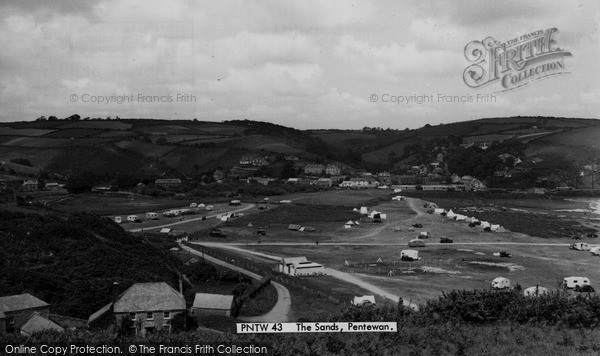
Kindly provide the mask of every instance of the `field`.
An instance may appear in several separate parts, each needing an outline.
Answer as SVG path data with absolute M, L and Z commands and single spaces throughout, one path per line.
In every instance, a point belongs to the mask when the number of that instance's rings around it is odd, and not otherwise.
M 165 146 L 148 143 L 137 141 L 120 141 L 115 144 L 119 147 L 143 155 L 147 157 L 160 157 L 173 150 L 177 148 L 173 146 Z
M 188 205 L 187 201 L 170 198 L 156 198 L 133 195 L 98 195 L 89 194 L 83 195 L 71 196 L 51 204 L 52 208 L 60 211 L 71 212 L 84 211 L 101 215 L 128 214 L 144 214 L 149 211 L 172 208 L 173 207 L 180 207 Z
M 133 125 L 119 121 L 97 121 L 80 121 L 68 123 L 58 127 L 61 129 L 82 128 L 85 129 L 97 129 L 120 130 L 129 130 Z
M 73 138 L 77 139 L 96 135 L 102 131 L 92 129 L 74 128 L 72 129 L 66 129 L 54 132 L 44 135 L 44 138 L 69 138 L 67 139 Z
M 4 127 L 0 127 L 0 135 L 26 136 L 41 136 L 53 132 L 53 130 L 37 129 L 14 129 L 10 127 L 2 126 Z
M 340 271 L 346 272 L 414 303 L 424 303 L 427 299 L 437 298 L 442 292 L 457 289 L 488 289 L 493 279 L 501 275 L 524 288 L 539 284 L 553 290 L 557 288 L 560 281 L 567 276 L 586 276 L 593 282 L 600 280 L 599 258 L 587 252 L 579 252 L 568 249 L 571 239 L 548 236 L 536 237 L 517 232 L 484 232 L 480 229 L 468 227 L 466 223 L 453 221 L 438 215 L 428 214 L 421 200 L 411 199 L 407 202 L 383 202 L 374 199 L 370 208 L 388 214 L 383 224 L 363 223 L 348 230 L 342 227 L 347 210 L 331 204 L 328 217 L 322 217 L 324 205 L 282 205 L 269 211 L 233 220 L 224 227 L 229 230 L 227 242 L 238 243 L 239 247 L 276 256 L 305 256 L 310 260 Z M 569 214 L 555 210 L 582 208 L 585 204 L 579 202 L 534 199 L 530 200 L 516 200 L 513 209 L 535 209 L 541 217 L 545 213 L 552 218 Z M 408 241 L 415 238 L 422 231 L 428 231 L 432 237 L 426 240 L 427 247 L 418 249 L 421 260 L 414 262 L 399 261 L 400 251 L 407 248 Z M 311 220 L 318 228 L 314 234 L 286 231 L 285 225 L 297 221 L 307 226 Z M 266 224 L 267 236 L 258 239 L 254 235 L 249 240 L 247 234 L 257 227 Z M 494 206 L 510 207 L 511 199 L 480 206 L 484 210 Z M 502 250 L 509 251 L 511 258 L 496 257 L 492 254 Z M 472 201 L 452 201 L 456 206 L 475 205 Z M 441 236 L 453 239 L 454 244 L 439 244 Z M 336 194 L 326 194 L 325 200 L 333 204 Z M 557 224 L 565 227 L 569 218 L 560 218 Z M 410 226 L 418 222 L 424 226 L 411 231 Z M 500 208 L 497 217 L 511 213 Z M 530 224 L 545 225 L 548 221 L 534 221 Z M 343 201 L 350 203 L 352 199 L 347 197 Z M 246 223 L 253 223 L 253 228 L 247 227 Z M 592 243 L 596 240 L 583 240 Z

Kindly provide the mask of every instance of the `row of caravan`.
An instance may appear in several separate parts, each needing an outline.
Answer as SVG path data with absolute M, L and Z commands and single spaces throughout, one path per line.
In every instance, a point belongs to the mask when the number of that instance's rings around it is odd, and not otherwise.
M 569 289 L 577 291 L 586 292 L 594 292 L 593 288 L 591 287 L 589 278 L 585 277 L 573 277 L 565 277 L 561 285 L 563 289 Z M 497 277 L 492 281 L 491 286 L 494 289 L 500 290 L 507 289 L 511 288 L 511 284 L 509 279 L 502 277 Z M 548 293 L 548 289 L 544 287 L 534 286 L 535 287 L 530 287 L 524 290 L 524 296 L 533 296 L 540 295 Z
M 199 213 L 199 208 L 188 209 L 187 208 L 181 209 L 172 209 L 164 212 L 161 214 L 165 217 L 180 217 L 178 216 L 197 214 Z M 145 216 L 147 220 L 159 220 L 159 214 L 155 212 L 147 212 Z M 137 215 L 129 215 L 125 218 L 127 222 L 142 222 L 141 218 Z M 211 211 L 214 209 L 212 205 L 206 205 L 202 204 L 205 211 Z M 119 224 L 124 222 L 121 216 L 114 217 L 114 221 Z

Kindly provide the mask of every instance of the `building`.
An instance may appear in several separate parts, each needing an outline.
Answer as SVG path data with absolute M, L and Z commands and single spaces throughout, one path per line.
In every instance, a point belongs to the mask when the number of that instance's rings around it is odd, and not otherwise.
M 471 176 L 466 175 L 462 177 L 461 177 L 460 181 L 462 182 L 467 190 L 471 190 L 484 189 L 486 188 L 485 184 L 479 180 Z
M 289 155 L 287 156 L 285 156 L 285 160 L 288 161 L 298 161 L 299 158 L 297 156 Z
M 27 180 L 22 184 L 21 189 L 23 191 L 37 191 L 38 189 L 38 181 L 36 180 Z
M 208 315 L 220 315 L 230 317 L 232 311 L 234 299 L 234 295 L 227 295 L 203 293 L 196 293 L 192 308 L 192 314 L 197 317 L 200 317 Z
M 61 187 L 59 183 L 54 182 L 50 182 L 45 184 L 44 189 L 48 191 L 56 191 L 61 190 Z
M 48 316 L 49 312 L 49 304 L 27 293 L 23 294 L 0 297 L 0 335 L 20 330 L 20 329 L 31 317 L 35 313 Z
M 115 322 L 117 326 L 123 325 L 123 319 L 128 319 L 131 323 L 132 333 L 143 335 L 157 331 L 163 331 L 170 332 L 173 318 L 177 315 L 186 312 L 186 303 L 180 288 L 179 292 L 164 282 L 157 282 L 153 283 L 138 283 L 134 284 L 118 296 L 118 284 L 114 284 L 112 294 L 113 301 L 90 316 L 88 320 L 88 327 L 93 328 L 107 326 L 106 319 Z
M 381 184 L 390 185 L 392 184 L 392 177 L 390 173 L 388 172 L 380 172 L 379 174 L 378 172 L 377 178 L 378 180 Z
M 322 187 L 331 187 L 333 184 L 333 180 L 330 178 L 319 178 L 319 179 L 315 181 L 315 185 Z
M 277 179 L 265 177 L 248 177 L 246 180 L 247 184 L 248 183 L 254 182 L 253 181 L 266 186 L 271 182 L 275 181 Z
M 155 181 L 155 185 L 162 187 L 166 189 L 170 189 L 177 188 L 181 187 L 182 183 L 181 179 L 165 178 L 167 179 L 156 179 Z
M 329 175 L 339 175 L 341 171 L 339 167 L 337 165 L 329 164 L 331 165 L 327 165 L 325 169 L 325 173 Z
M 239 164 L 244 166 L 248 166 L 248 165 L 257 167 L 266 166 L 269 164 L 267 160 L 268 157 L 247 156 L 245 156 L 240 159 Z
M 320 164 L 307 164 L 304 168 L 304 173 L 307 174 L 314 174 L 318 175 L 322 174 L 325 170 L 326 168 L 324 165 Z
M 41 314 L 38 312 L 33 312 L 29 318 L 24 324 L 19 327 L 20 332 L 22 335 L 29 336 L 36 332 L 44 330 L 53 330 L 61 332 L 65 330 L 62 326 L 55 322 L 50 319 L 47 315 Z
M 290 257 L 282 259 L 278 266 L 278 271 L 292 276 L 308 276 L 325 275 L 324 268 L 322 265 L 307 260 L 306 257 Z

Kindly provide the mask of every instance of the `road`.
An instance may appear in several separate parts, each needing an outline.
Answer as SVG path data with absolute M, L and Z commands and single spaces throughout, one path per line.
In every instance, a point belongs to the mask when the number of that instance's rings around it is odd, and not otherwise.
M 236 213 L 248 210 L 253 208 L 257 205 L 253 204 L 249 204 L 248 206 L 236 210 L 200 217 L 177 221 L 157 226 L 148 227 L 142 228 L 130 229 L 126 231 L 133 232 L 139 232 L 143 231 L 154 230 L 163 228 L 187 223 L 196 221 L 201 220 L 204 218 L 208 219 L 216 217 L 218 215 L 230 213 Z
M 271 283 L 276 289 L 278 297 L 277 302 L 273 308 L 267 313 L 259 316 L 251 317 L 239 317 L 239 319 L 249 322 L 285 322 L 289 321 L 289 316 L 291 308 L 291 297 L 288 289 L 284 286 L 276 282 L 271 281 Z M 213 257 L 182 244 L 178 244 L 181 248 L 210 262 L 244 274 L 252 278 L 260 281 L 262 276 L 234 265 L 228 263 Z
M 400 296 L 390 293 L 374 285 L 349 274 L 341 271 L 330 268 L 325 269 L 326 274 L 344 281 L 358 286 L 364 289 L 381 296 L 381 297 L 389 299 L 397 303 L 400 298 Z M 249 250 L 238 247 L 234 244 L 222 243 L 190 242 L 192 243 L 202 245 L 209 247 L 227 249 L 233 250 L 241 253 L 254 255 L 260 257 L 270 259 L 276 261 L 280 261 L 282 257 Z M 403 305 L 410 307 L 416 310 L 419 308 L 416 304 L 409 303 L 404 297 L 403 299 Z M 332 246 L 337 244 L 331 243 Z
M 472 246 L 481 245 L 485 245 L 534 246 L 552 246 L 567 247 L 572 244 L 566 243 L 536 243 L 514 242 L 459 242 L 449 243 L 429 242 L 426 240 L 422 240 L 425 241 L 427 246 L 438 246 L 442 245 L 446 246 L 467 245 Z M 315 242 L 271 242 L 261 241 L 261 243 L 252 242 L 248 243 L 239 242 L 239 243 L 202 242 L 201 244 L 209 247 L 224 248 L 229 248 L 226 246 L 315 246 Z M 319 246 L 366 246 L 370 247 L 383 246 L 401 246 L 408 247 L 407 243 L 380 243 L 372 242 L 368 243 L 354 242 L 319 242 Z M 239 248 L 237 249 L 241 251 L 250 253 L 250 251 Z

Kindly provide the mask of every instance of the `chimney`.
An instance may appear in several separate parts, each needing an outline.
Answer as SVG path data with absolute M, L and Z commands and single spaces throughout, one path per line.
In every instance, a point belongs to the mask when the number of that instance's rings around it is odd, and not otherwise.
M 183 293 L 183 284 L 181 275 L 179 275 L 179 291 L 182 295 Z
M 117 302 L 119 294 L 119 283 L 115 281 L 112 285 L 111 288 L 111 301 L 113 304 Z

